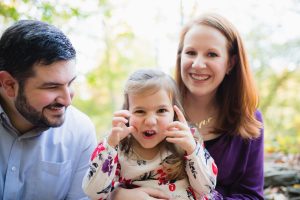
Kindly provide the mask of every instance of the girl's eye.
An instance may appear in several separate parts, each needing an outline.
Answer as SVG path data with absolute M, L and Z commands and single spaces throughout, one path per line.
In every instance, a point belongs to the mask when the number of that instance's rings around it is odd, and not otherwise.
M 158 113 L 164 113 L 168 111 L 167 109 L 160 109 L 159 108 Z
M 141 114 L 145 112 L 142 110 L 137 110 L 133 112 L 139 114 Z
M 211 57 L 217 57 L 219 55 L 215 54 L 217 53 L 212 52 L 208 53 L 208 56 Z

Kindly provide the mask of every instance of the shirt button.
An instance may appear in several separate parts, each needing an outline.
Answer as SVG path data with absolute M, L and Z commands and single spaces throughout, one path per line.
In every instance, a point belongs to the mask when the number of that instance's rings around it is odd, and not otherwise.
M 16 171 L 16 167 L 14 165 L 11 169 L 13 172 Z

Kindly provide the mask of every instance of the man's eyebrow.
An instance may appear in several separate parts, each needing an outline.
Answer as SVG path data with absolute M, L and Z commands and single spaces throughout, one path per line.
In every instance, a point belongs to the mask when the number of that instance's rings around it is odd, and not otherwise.
M 70 85 L 77 77 L 78 76 L 74 76 L 69 82 L 68 84 Z
M 65 84 L 56 82 L 49 81 L 51 82 L 46 82 L 42 84 L 42 87 L 53 86 L 60 86 Z M 78 77 L 76 76 L 72 78 L 67 84 L 69 85 Z

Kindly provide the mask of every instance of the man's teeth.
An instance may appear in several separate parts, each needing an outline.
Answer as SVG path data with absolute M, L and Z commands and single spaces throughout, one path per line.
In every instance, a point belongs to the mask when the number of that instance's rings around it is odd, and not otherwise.
M 200 80 L 206 80 L 211 76 L 207 75 L 203 75 L 191 74 L 191 76 L 193 79 Z

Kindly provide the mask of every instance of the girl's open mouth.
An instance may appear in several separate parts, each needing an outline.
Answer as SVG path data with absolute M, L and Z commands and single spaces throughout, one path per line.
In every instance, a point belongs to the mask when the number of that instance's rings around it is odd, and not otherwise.
M 155 135 L 157 133 L 153 130 L 146 130 L 148 131 L 144 131 L 143 134 L 145 137 L 151 137 Z

